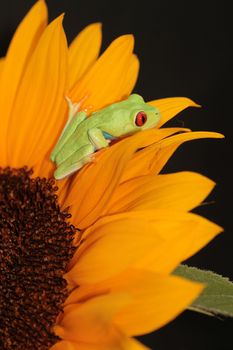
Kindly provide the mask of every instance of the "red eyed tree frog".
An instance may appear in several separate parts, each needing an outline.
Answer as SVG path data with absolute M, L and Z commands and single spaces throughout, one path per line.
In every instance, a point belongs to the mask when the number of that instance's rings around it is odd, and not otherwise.
M 158 109 L 145 103 L 142 97 L 137 94 L 132 94 L 125 100 L 115 103 L 93 113 L 87 118 L 85 111 L 77 112 L 78 105 L 68 100 L 69 108 L 69 115 L 68 120 L 54 149 L 51 154 L 51 160 L 56 164 L 57 168 L 54 174 L 55 179 L 61 179 L 80 169 L 84 165 L 92 161 L 94 152 L 104 148 L 108 147 L 112 140 L 123 136 L 130 135 L 139 131 L 155 127 L 158 123 L 160 119 L 160 113 Z

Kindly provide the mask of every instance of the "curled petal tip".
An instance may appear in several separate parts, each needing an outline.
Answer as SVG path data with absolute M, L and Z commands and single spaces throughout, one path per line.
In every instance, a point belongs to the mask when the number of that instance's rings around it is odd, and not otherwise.
M 121 38 L 125 38 L 129 40 L 134 40 L 134 35 L 132 34 L 126 34 L 121 36 L 123 37 Z
M 199 104 L 193 101 L 192 100 L 193 104 L 190 106 L 200 108 L 203 106 Z
M 91 25 L 96 26 L 102 28 L 102 22 L 96 22 Z
M 46 4 L 45 0 L 38 0 L 37 3 L 38 4 L 44 6 L 46 6 Z
M 129 42 L 133 44 L 134 46 L 134 40 L 135 42 L 134 37 L 134 35 L 132 34 L 129 34 L 125 35 L 125 36 Z
M 102 22 L 94 22 L 90 24 L 85 28 L 88 29 L 97 29 L 101 30 L 102 28 Z
M 65 14 L 66 13 L 62 13 L 58 18 L 62 19 L 60 20 L 63 21 Z
M 198 103 L 197 103 L 193 100 L 189 98 L 183 97 L 178 98 L 180 97 L 176 98 L 179 99 L 185 103 L 190 107 L 195 107 L 200 108 L 203 106 L 201 105 Z
M 127 44 L 133 47 L 134 45 L 134 38 L 133 34 L 126 34 L 124 35 L 123 35 L 117 38 L 116 41 L 117 41 L 123 44 Z
M 65 14 L 66 13 L 63 13 L 59 15 L 55 20 L 57 22 L 62 24 Z
M 225 135 L 224 135 L 220 133 L 215 132 L 211 132 L 209 133 L 213 135 L 211 136 L 210 137 L 222 139 L 225 138 Z

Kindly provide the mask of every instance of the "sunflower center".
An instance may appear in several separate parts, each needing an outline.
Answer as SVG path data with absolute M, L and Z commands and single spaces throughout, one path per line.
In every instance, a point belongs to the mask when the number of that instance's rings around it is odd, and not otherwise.
M 61 210 L 57 202 L 56 188 L 52 179 L 31 178 L 32 172 L 26 168 L 17 169 L 0 169 L 0 349 L 6 350 L 10 349 L 25 350 L 46 350 L 60 339 L 52 332 L 57 317 L 68 294 L 66 286 L 66 282 L 63 278 L 67 265 L 73 254 L 74 250 L 72 242 L 76 230 L 67 220 L 71 215 Z

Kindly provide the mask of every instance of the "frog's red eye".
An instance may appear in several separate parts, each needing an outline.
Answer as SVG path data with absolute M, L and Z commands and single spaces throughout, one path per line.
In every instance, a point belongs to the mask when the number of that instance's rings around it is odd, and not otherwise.
M 138 112 L 136 116 L 135 123 L 138 126 L 142 126 L 146 123 L 147 119 L 147 116 L 145 112 L 141 111 L 139 112 Z

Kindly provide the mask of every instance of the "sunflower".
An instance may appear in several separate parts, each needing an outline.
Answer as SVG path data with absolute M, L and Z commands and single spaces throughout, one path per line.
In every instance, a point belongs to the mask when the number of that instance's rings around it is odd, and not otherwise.
M 158 107 L 162 115 L 159 128 L 146 131 L 124 139 L 97 154 L 95 162 L 84 167 L 76 174 L 61 181 L 53 180 L 54 164 L 48 159 L 67 118 L 66 95 L 78 103 L 80 109 L 90 113 L 114 102 L 124 99 L 131 93 L 138 75 L 139 63 L 133 51 L 133 37 L 128 34 L 114 40 L 100 57 L 101 24 L 93 24 L 84 29 L 68 48 L 62 25 L 62 15 L 47 26 L 47 9 L 44 1 L 39 0 L 20 24 L 12 40 L 6 56 L 0 63 L 0 105 L 1 117 L 0 140 L 0 204 L 1 230 L 0 251 L 1 281 L 0 348 L 6 350 L 10 349 L 65 350 L 138 350 L 147 348 L 132 337 L 155 330 L 172 320 L 196 298 L 204 286 L 171 275 L 178 264 L 198 251 L 221 231 L 221 227 L 189 211 L 202 202 L 213 188 L 214 183 L 202 175 L 188 172 L 160 175 L 160 171 L 177 148 L 185 141 L 205 137 L 220 138 L 219 134 L 208 132 L 194 132 L 180 128 L 160 128 L 167 121 L 187 107 L 197 105 L 187 98 L 170 98 L 147 102 Z

